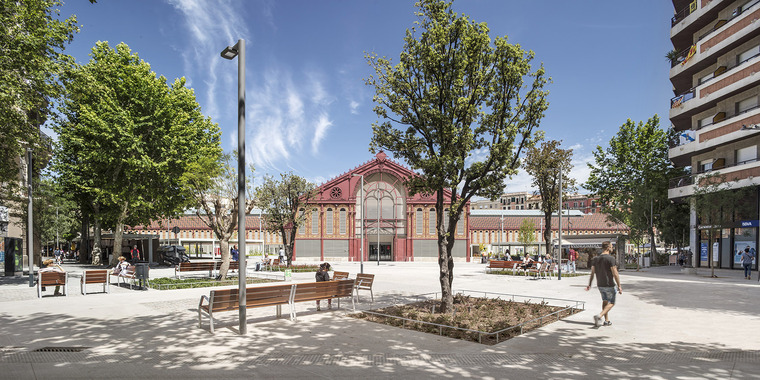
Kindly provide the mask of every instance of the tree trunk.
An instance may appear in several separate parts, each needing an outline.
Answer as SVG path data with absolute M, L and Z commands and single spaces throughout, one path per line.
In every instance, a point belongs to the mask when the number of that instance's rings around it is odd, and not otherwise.
M 651 257 L 650 259 L 653 263 L 656 262 L 657 254 L 654 229 L 650 227 L 649 231 L 650 235 L 650 239 Z
M 101 230 L 100 219 L 97 213 L 94 218 L 94 244 L 92 252 L 92 265 L 102 265 L 101 260 Z
M 284 243 L 285 248 L 286 266 L 289 267 L 292 265 L 294 250 L 295 237 L 297 232 L 297 229 L 293 228 L 290 231 L 290 238 L 286 245 Z
M 109 264 L 112 266 L 116 266 L 118 263 L 118 257 L 123 256 L 123 241 L 124 221 L 126 218 L 128 210 L 128 203 L 124 203 L 117 221 L 116 226 L 114 233 L 113 247 L 112 252 L 112 256 Z M 133 263 L 134 265 L 134 258 L 132 258 Z
M 551 230 L 551 212 L 548 212 L 544 214 L 545 224 L 544 234 L 544 238 L 546 249 L 546 253 L 549 253 L 549 247 L 552 247 Z
M 227 273 L 229 269 L 231 257 L 229 246 L 230 246 L 229 242 L 230 236 L 226 236 L 222 239 L 220 239 L 220 243 L 221 263 L 219 270 L 219 279 L 224 280 L 227 278 Z
M 81 234 L 81 238 L 79 248 L 79 263 L 83 264 L 87 263 L 87 259 L 89 254 L 89 214 L 85 210 L 84 205 L 81 209 L 82 219 Z

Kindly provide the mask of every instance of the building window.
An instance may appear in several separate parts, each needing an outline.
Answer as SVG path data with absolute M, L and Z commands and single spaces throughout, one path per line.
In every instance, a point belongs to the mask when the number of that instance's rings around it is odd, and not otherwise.
M 756 107 L 757 107 L 758 103 L 757 100 L 757 96 L 754 96 L 736 103 L 736 113 L 738 114 L 749 111 L 750 110 Z
M 435 235 L 436 233 L 436 213 L 434 208 L 429 209 L 429 234 L 431 235 Z
M 329 207 L 326 212 L 326 234 L 331 235 L 333 234 L 333 210 Z
M 463 235 L 464 233 L 464 218 L 462 214 L 460 212 L 460 216 L 459 219 L 457 223 L 457 235 Z
M 737 65 L 742 63 L 754 57 L 759 54 L 760 54 L 760 45 L 751 48 L 741 53 L 737 56 Z
M 416 225 L 415 230 L 417 235 L 422 235 L 423 231 L 423 210 L 420 208 L 416 209 L 415 222 Z
M 713 159 L 709 159 L 709 160 L 700 161 L 699 164 L 699 172 L 706 172 L 712 170 L 713 161 L 715 161 Z
M 304 211 L 305 213 L 304 209 L 299 209 L 299 218 L 300 224 L 298 228 L 298 234 L 300 235 L 304 235 L 305 233 L 305 220 L 303 219 Z
M 318 235 L 319 233 L 319 212 L 316 208 L 312 210 L 311 215 L 311 234 L 314 235 Z
M 752 146 L 743 148 L 736 150 L 736 163 L 741 164 L 756 161 L 757 157 L 757 146 Z
M 347 211 L 345 208 L 341 208 L 340 211 L 340 222 L 339 220 L 340 225 L 339 227 L 341 235 L 345 235 L 347 231 Z
M 703 128 L 712 124 L 713 124 L 713 119 L 715 115 L 711 115 L 698 121 L 698 128 Z

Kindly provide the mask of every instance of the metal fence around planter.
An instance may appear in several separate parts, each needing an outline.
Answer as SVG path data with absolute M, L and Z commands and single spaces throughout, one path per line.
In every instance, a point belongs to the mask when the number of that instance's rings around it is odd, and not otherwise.
M 570 311 L 571 315 L 577 310 L 585 310 L 585 301 L 543 297 L 530 296 L 511 294 L 487 292 L 483 291 L 461 290 L 453 291 L 454 294 L 467 295 L 482 295 L 483 298 L 494 298 L 488 295 L 497 295 L 497 299 L 506 299 L 501 296 L 506 296 L 510 301 L 515 302 L 519 299 L 526 301 L 536 300 L 540 299 L 542 303 L 552 306 L 547 300 L 556 301 L 569 302 L 575 304 L 572 306 L 566 306 L 562 309 L 553 312 L 494 332 L 488 332 L 463 328 L 430 322 L 421 321 L 403 317 L 396 316 L 370 311 L 360 311 L 363 313 L 398 320 L 402 322 L 402 328 L 406 328 L 406 322 L 411 323 L 427 325 L 437 327 L 440 335 L 442 336 L 444 328 L 457 330 L 475 334 L 478 334 L 478 342 L 482 344 L 482 338 L 485 336 L 495 336 L 496 343 L 499 343 L 500 335 L 508 331 L 519 330 L 519 335 L 523 334 L 524 328 L 532 323 L 538 322 L 540 326 L 544 324 L 544 320 L 548 320 L 554 318 L 559 322 L 561 312 Z M 423 300 L 433 300 L 438 299 L 440 292 L 434 292 L 411 296 L 419 302 Z
M 204 281 L 177 283 L 161 284 L 151 283 L 148 288 L 159 290 L 179 289 L 196 288 L 213 287 L 237 285 L 239 280 L 235 279 L 233 280 L 227 280 L 223 282 L 217 281 Z M 250 277 L 246 279 L 246 284 L 257 284 L 269 281 L 263 281 L 259 278 Z

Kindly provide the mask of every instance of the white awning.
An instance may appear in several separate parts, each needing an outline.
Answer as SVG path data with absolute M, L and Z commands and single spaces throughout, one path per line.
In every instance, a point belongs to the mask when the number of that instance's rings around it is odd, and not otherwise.
M 601 248 L 603 241 L 610 241 L 614 246 L 617 242 L 608 238 L 572 238 L 568 239 L 562 238 L 562 248 Z M 552 239 L 552 246 L 558 246 L 558 239 Z

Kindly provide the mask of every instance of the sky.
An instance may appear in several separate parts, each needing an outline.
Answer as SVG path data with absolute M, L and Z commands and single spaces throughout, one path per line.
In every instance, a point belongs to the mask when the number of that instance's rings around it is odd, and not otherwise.
M 99 0 L 93 5 L 87 0 L 65 0 L 60 16 L 76 15 L 80 30 L 65 52 L 84 65 L 96 41 L 108 41 L 112 47 L 123 42 L 169 81 L 182 76 L 194 90 L 203 113 L 221 126 L 223 150 L 237 149 L 237 59 L 230 61 L 220 57 L 221 50 L 243 38 L 246 42 L 246 160 L 255 166 L 255 184 L 265 176 L 291 171 L 319 185 L 374 158 L 369 149 L 373 123 L 379 120 L 373 110 L 374 89 L 363 82 L 373 73 L 364 55 L 371 52 L 398 62 L 405 32 L 416 21 L 414 0 Z M 455 0 L 453 9 L 489 26 L 491 38 L 507 35 L 509 42 L 535 52 L 534 67 L 542 63 L 552 81 L 547 87 L 549 107 L 540 126 L 548 139 L 562 140 L 562 149 L 573 148 L 573 170 L 569 175 L 581 184 L 588 178 L 592 153 L 600 144 L 603 148 L 626 120 L 644 121 L 658 113 L 662 128 L 668 128 L 667 114 L 672 91 L 668 78 L 669 64 L 664 55 L 673 48 L 669 41 L 670 20 L 674 11 L 669 0 L 616 1 L 602 0 Z M 505 191 L 532 191 L 530 177 L 523 171 L 505 181 Z

